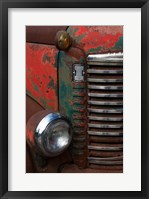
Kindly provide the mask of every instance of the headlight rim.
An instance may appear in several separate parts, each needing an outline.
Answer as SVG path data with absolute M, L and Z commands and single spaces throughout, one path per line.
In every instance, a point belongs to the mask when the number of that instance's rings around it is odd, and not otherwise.
M 69 146 L 71 142 L 72 138 L 72 126 L 70 121 L 67 117 L 62 114 L 58 112 L 53 112 L 55 113 L 49 113 L 41 119 L 37 126 L 35 130 L 35 141 L 38 147 L 38 149 L 42 155 L 49 157 L 54 157 L 59 155 L 65 151 Z M 69 140 L 67 145 L 65 147 L 58 151 L 53 153 L 53 152 L 47 150 L 47 146 L 46 148 L 43 139 L 45 139 L 45 138 L 47 131 L 48 128 L 59 120 L 63 121 L 67 123 L 69 127 L 69 133 L 68 131 L 69 136 Z M 46 123 L 45 121 L 46 119 Z

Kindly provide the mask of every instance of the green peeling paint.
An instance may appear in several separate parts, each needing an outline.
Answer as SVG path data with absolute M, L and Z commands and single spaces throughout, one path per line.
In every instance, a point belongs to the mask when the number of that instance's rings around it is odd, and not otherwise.
M 59 70 L 58 68 L 59 75 L 58 73 L 59 79 L 59 111 L 68 117 L 72 123 L 73 125 L 73 113 L 75 112 L 74 109 L 73 100 L 74 100 L 73 96 L 73 92 L 72 75 L 72 67 L 75 62 L 80 63 L 84 62 L 84 59 L 82 59 L 81 55 L 79 60 L 76 60 L 76 58 L 68 55 L 67 52 L 60 51 L 59 56 L 58 64 Z
M 36 92 L 37 91 L 38 93 L 39 89 L 38 86 L 35 84 L 33 84 L 33 86 Z
M 118 42 L 115 43 L 114 48 L 115 49 L 123 49 L 123 36 L 121 36 L 118 41 Z
M 102 47 L 98 46 L 100 47 L 94 48 L 90 48 L 88 52 L 88 53 L 92 53 L 97 51 L 101 51 L 102 49 Z
M 54 88 L 54 80 L 52 78 L 48 84 L 48 88 Z
M 77 43 L 81 43 L 80 42 L 86 35 L 86 33 L 85 33 L 81 35 L 76 36 L 76 32 L 79 30 L 77 28 L 73 28 L 69 27 L 67 30 L 68 33 L 74 38 L 76 38 L 77 42 Z
M 46 62 L 46 61 L 50 63 L 50 57 L 46 54 L 44 54 L 42 60 L 45 64 Z
M 40 99 L 40 103 L 45 107 L 43 108 L 47 108 L 47 103 L 45 99 L 41 98 Z

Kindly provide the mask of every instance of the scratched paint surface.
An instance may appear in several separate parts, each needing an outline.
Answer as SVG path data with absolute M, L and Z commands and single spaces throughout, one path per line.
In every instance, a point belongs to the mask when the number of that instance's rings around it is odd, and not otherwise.
M 49 108 L 54 111 L 58 111 L 58 105 L 57 84 L 57 57 L 58 51 L 55 46 L 45 45 L 27 43 L 26 46 L 26 90 L 27 94 L 35 100 L 46 109 Z
M 123 51 L 123 26 L 70 26 L 67 31 L 73 39 L 73 46 L 81 48 L 85 51 L 86 54 L 91 53 L 101 53 L 112 52 Z

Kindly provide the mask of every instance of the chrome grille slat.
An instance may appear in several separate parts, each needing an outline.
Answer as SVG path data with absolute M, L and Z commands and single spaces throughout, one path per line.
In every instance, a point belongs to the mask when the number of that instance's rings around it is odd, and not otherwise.
M 88 112 L 88 132 L 87 130 L 89 140 L 88 149 L 88 155 L 87 159 L 90 166 L 95 165 L 99 167 L 105 165 L 109 167 L 113 166 L 120 167 L 123 163 L 123 115 L 123 53 L 109 53 L 107 54 L 89 55 L 87 59 L 88 68 L 87 69 L 87 74 L 88 104 L 87 108 Z M 121 156 L 116 156 L 119 154 Z
M 90 82 L 104 83 L 119 83 L 123 82 L 123 79 L 119 78 L 120 79 L 109 79 L 111 78 L 107 79 L 103 79 L 99 78 L 101 79 L 97 78 L 87 78 L 87 81 Z
M 102 117 L 92 116 L 88 116 L 89 120 L 93 120 L 102 121 L 123 121 L 123 118 L 121 117 Z
M 104 94 L 99 93 L 101 94 L 97 93 L 88 93 L 88 96 L 93 97 L 97 97 L 101 98 L 99 97 L 104 98 L 104 97 L 107 98 L 109 97 L 110 98 L 122 98 L 123 96 L 123 94 L 108 94 L 104 93 Z
M 108 63 L 110 62 L 100 62 L 96 61 L 92 62 L 93 61 L 88 61 L 87 64 L 90 65 L 94 65 L 98 66 L 97 65 L 102 66 L 106 65 L 104 66 L 122 66 L 123 64 L 122 63 L 114 62 Z
M 106 124 L 98 124 L 88 123 L 89 128 L 90 127 L 97 128 L 103 128 L 107 129 L 112 128 L 121 128 L 124 126 L 120 124 L 118 125 L 119 124 L 114 125 Z
M 123 103 L 122 101 L 115 101 L 117 102 L 113 101 L 94 101 L 90 100 L 89 99 L 88 104 L 95 105 L 109 105 L 107 106 L 113 105 L 111 106 L 115 105 L 119 106 L 124 104 Z
M 89 113 L 90 112 L 97 113 L 123 113 L 123 109 L 122 108 L 108 109 L 100 109 L 88 108 Z
M 88 145 L 88 149 L 96 150 L 107 151 L 120 151 L 124 148 L 122 147 L 108 147 L 98 146 L 94 146 Z
M 119 52 L 120 53 L 114 53 L 100 54 L 96 54 L 88 55 L 87 60 L 88 61 L 95 62 L 93 61 L 98 61 L 99 63 L 101 62 L 105 62 L 103 63 L 108 62 L 109 62 L 109 64 L 113 62 L 123 63 L 123 53 Z
M 114 157 L 108 157 L 104 158 L 96 157 L 88 157 L 88 160 L 103 160 L 101 161 L 108 160 L 122 160 L 123 158 L 123 156 L 118 156 Z
M 99 131 L 101 132 L 97 131 L 88 131 L 88 134 L 91 135 L 104 136 L 122 136 L 123 134 L 123 132 L 105 132 Z
M 123 88 L 123 86 L 102 86 L 92 85 L 88 85 L 88 88 L 91 89 L 104 90 L 122 90 Z
M 106 161 L 98 160 L 89 160 L 88 159 L 89 163 L 95 164 L 106 165 L 113 165 L 111 166 L 116 165 L 122 165 L 123 163 L 123 161 L 112 161 L 104 160 Z
M 100 74 L 123 74 L 123 70 L 106 70 L 92 69 L 87 69 L 87 73 Z

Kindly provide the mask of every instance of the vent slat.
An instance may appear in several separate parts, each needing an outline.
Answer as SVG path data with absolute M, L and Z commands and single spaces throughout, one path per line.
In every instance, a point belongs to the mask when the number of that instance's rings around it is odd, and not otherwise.
M 109 94 L 95 93 L 88 93 L 88 96 L 92 97 L 96 97 L 107 98 L 122 98 L 123 96 L 123 94 Z
M 97 113 L 123 113 L 123 109 L 122 108 L 108 109 L 98 109 L 88 108 L 89 113 L 90 112 Z
M 88 104 L 93 105 L 110 105 L 108 106 L 113 105 L 111 106 L 116 105 L 118 106 L 123 105 L 123 102 L 121 101 L 96 101 L 90 100 L 89 99 Z
M 123 147 L 108 147 L 98 146 L 94 146 L 90 145 L 89 144 L 88 149 L 96 150 L 107 151 L 119 151 L 123 150 Z
M 102 158 L 104 157 L 100 158 L 102 157 L 88 157 L 88 160 L 98 160 L 102 161 L 109 160 L 122 160 L 123 158 L 123 156 L 118 156 L 114 157 L 108 157 Z
M 120 124 L 118 125 L 119 124 L 114 125 L 106 124 L 97 124 L 89 123 L 88 125 L 89 127 L 98 128 L 102 128 L 106 129 L 113 128 L 121 128 L 124 126 Z
M 92 116 L 88 116 L 89 120 L 93 120 L 102 121 L 123 121 L 123 117 L 104 117 Z
M 123 74 L 123 70 L 106 70 L 92 69 L 87 69 L 87 73 L 91 74 L 89 73 L 98 74 Z
M 122 90 L 123 88 L 123 86 L 102 86 L 92 85 L 88 85 L 88 89 L 92 89 L 101 90 Z
M 123 136 L 123 132 L 122 131 L 116 132 L 110 132 L 96 131 L 88 131 L 89 136 L 90 135 L 103 136 L 111 136 L 109 137 L 114 136 Z
M 123 82 L 123 79 L 122 78 L 116 79 L 109 79 L 95 78 L 87 78 L 87 81 L 90 82 L 103 83 L 119 83 Z
M 106 161 L 96 160 L 89 160 L 88 159 L 89 163 L 103 165 L 122 165 L 123 163 L 123 161 L 112 161 L 104 160 Z

